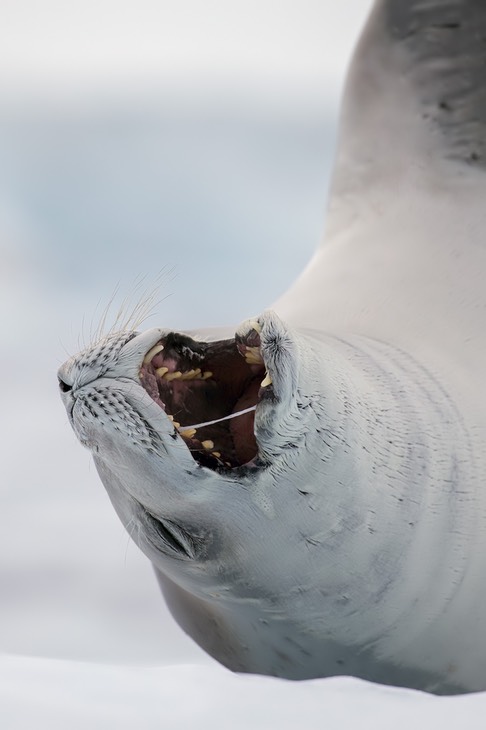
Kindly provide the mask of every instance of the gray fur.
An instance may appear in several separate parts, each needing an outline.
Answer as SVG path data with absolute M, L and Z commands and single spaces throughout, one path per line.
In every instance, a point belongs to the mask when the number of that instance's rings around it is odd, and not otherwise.
M 393 47 L 405 50 L 403 70 L 411 79 L 422 107 L 424 120 L 438 127 L 446 144 L 445 156 L 482 168 L 486 166 L 486 5 L 483 0 L 379 0 L 371 22 L 377 25 L 383 24 L 384 33 L 392 42 Z

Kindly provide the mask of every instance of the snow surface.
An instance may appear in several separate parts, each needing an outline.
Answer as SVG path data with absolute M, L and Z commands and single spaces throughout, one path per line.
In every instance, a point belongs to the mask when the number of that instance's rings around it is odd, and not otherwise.
M 270 678 L 236 675 L 216 666 L 187 666 L 141 667 L 86 664 L 73 662 L 5 656 L 0 658 L 0 701 L 2 709 L 2 727 L 11 730 L 34 728 L 38 730 L 61 728 L 75 730 L 115 728 L 121 730 L 170 728 L 174 730 L 193 728 L 220 730 L 259 730 L 297 728 L 331 730 L 409 730 L 416 728 L 447 730 L 484 728 L 486 698 L 485 694 L 448 698 L 438 698 L 422 693 L 384 687 L 345 677 L 296 683 Z
M 285 101 L 228 98 L 212 99 L 210 110 L 197 99 L 175 101 L 163 95 L 160 104 L 140 98 L 134 107 L 130 96 L 97 107 L 80 100 L 74 112 L 71 105 L 8 107 L 0 97 L 0 307 L 3 317 L 0 344 L 0 497 L 0 730 L 167 728 L 340 728 L 429 728 L 484 728 L 486 694 L 444 699 L 343 678 L 300 683 L 231 674 L 212 661 L 178 628 L 165 607 L 149 564 L 121 527 L 87 454 L 77 443 L 58 397 L 55 373 L 62 361 L 88 339 L 118 280 L 123 295 L 136 275 L 176 264 L 179 273 L 161 289 L 162 300 L 148 324 L 184 327 L 237 322 L 265 306 L 285 288 L 305 262 L 321 234 L 326 180 L 330 164 L 335 113 L 323 94 L 325 74 L 308 105 L 295 110 L 291 88 Z M 300 25 L 293 47 L 314 57 L 325 43 L 315 32 L 317 22 L 334 40 L 331 2 L 309 3 L 311 32 L 307 38 Z M 7 2 L 10 21 L 31 3 Z M 353 2 L 364 11 L 369 2 Z M 349 54 L 352 37 L 343 40 Z M 22 27 L 20 14 L 12 27 Z

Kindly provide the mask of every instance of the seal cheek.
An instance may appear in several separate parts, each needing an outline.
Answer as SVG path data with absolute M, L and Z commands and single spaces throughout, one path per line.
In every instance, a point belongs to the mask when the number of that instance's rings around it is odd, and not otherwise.
M 72 425 L 72 427 L 78 439 L 82 445 L 91 451 L 98 453 L 99 448 L 100 425 L 98 422 L 97 415 L 93 413 L 89 413 L 83 399 L 73 399 L 71 408 L 68 412 Z

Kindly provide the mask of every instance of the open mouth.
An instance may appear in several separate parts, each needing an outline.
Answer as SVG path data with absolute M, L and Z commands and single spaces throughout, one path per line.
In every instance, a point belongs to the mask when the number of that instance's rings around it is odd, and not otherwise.
M 169 333 L 150 349 L 145 356 L 139 373 L 141 384 L 153 399 L 165 412 L 185 441 L 193 457 L 199 464 L 214 469 L 229 469 L 252 463 L 258 452 L 254 431 L 255 408 L 260 401 L 272 392 L 272 383 L 261 354 L 259 328 L 256 322 L 244 337 L 207 343 L 199 342 L 184 334 Z

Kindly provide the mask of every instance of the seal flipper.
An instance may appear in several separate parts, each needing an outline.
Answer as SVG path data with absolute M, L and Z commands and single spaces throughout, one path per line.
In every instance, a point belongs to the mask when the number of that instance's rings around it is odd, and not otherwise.
M 333 198 L 358 190 L 365 193 L 364 180 L 372 184 L 383 183 L 383 175 L 392 175 L 396 179 L 413 167 L 420 167 L 420 156 L 427 158 L 427 168 L 441 169 L 444 162 L 457 162 L 465 169 L 484 169 L 486 165 L 486 95 L 484 89 L 486 10 L 482 0 L 406 0 L 379 0 L 375 5 L 357 47 L 347 80 L 342 110 L 338 151 L 332 189 Z
M 412 347 L 439 332 L 443 321 L 455 322 L 450 330 L 463 331 L 464 339 L 476 337 L 478 324 L 470 316 L 482 308 L 486 251 L 484 243 L 484 202 L 486 194 L 486 97 L 483 80 L 486 63 L 486 6 L 482 0 L 377 0 L 356 50 L 346 83 L 324 240 L 314 258 L 300 278 L 273 307 L 291 324 L 336 332 L 346 330 Z M 468 281 L 468 305 L 461 310 L 449 294 L 458 281 Z M 442 348 L 443 338 L 438 337 L 431 347 Z

